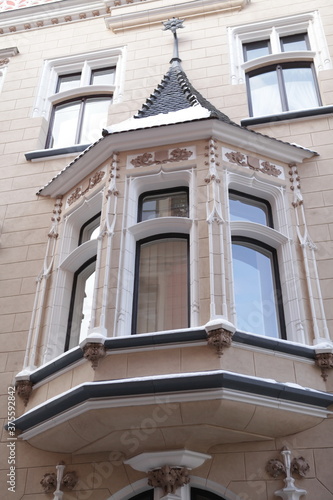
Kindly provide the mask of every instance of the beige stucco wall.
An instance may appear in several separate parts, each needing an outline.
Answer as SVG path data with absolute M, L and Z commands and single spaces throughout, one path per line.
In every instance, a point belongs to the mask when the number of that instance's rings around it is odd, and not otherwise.
M 16 448 L 17 466 L 16 493 L 7 493 L 8 453 L 8 436 L 3 427 L 7 420 L 7 391 L 22 368 L 36 287 L 36 279 L 42 268 L 48 231 L 50 227 L 54 200 L 36 197 L 36 192 L 72 159 L 60 158 L 28 163 L 23 153 L 43 148 L 47 130 L 46 119 L 32 117 L 43 60 L 112 47 L 127 46 L 127 55 L 123 101 L 110 109 L 110 122 L 115 123 L 134 115 L 167 70 L 172 51 L 172 38 L 169 32 L 163 32 L 159 24 L 114 33 L 106 28 L 102 17 L 77 23 L 70 23 L 1 36 L 0 49 L 17 46 L 20 54 L 11 57 L 0 98 L 0 327 L 1 351 L 0 356 L 1 454 L 1 488 L 11 500 L 47 500 L 51 496 L 41 493 L 40 480 L 45 472 L 54 471 L 57 463 L 62 459 L 78 473 L 80 480 L 75 493 L 67 494 L 67 498 L 103 500 L 145 476 L 120 463 L 122 456 L 110 457 L 110 453 L 72 456 L 68 454 L 41 451 L 19 441 Z M 237 122 L 248 115 L 245 85 L 231 85 L 226 27 L 319 9 L 332 58 L 333 54 L 333 9 L 329 0 L 318 0 L 315 4 L 309 0 L 289 1 L 252 0 L 242 11 L 188 18 L 179 35 L 182 64 L 191 82 L 207 99 Z M 76 367 L 57 379 L 43 384 L 34 392 L 30 405 L 34 405 L 85 380 L 136 376 L 177 371 L 223 369 L 300 384 L 321 390 L 333 391 L 332 373 L 326 385 L 314 365 L 285 357 L 233 347 L 220 360 L 204 346 L 196 346 L 159 352 L 145 351 L 109 356 L 102 362 L 98 371 L 93 372 L 87 363 Z M 283 486 L 282 481 L 270 478 L 265 471 L 266 460 L 278 457 L 278 451 L 286 444 L 296 456 L 303 455 L 312 467 L 306 479 L 298 480 L 297 484 L 308 491 L 308 499 L 332 500 L 333 496 L 331 466 L 333 454 L 332 419 L 328 419 L 314 428 L 286 438 L 263 443 L 218 444 L 208 451 L 214 457 L 195 472 L 195 476 L 223 485 L 244 500 L 273 500 L 275 491 Z M 333 326 L 333 183 L 332 115 L 258 126 L 256 130 L 283 140 L 298 143 L 319 153 L 318 157 L 304 162 L 299 169 L 306 216 L 310 235 L 317 247 L 316 253 L 326 316 L 331 333 Z M 333 105 L 332 70 L 323 70 L 318 75 L 323 105 Z M 24 412 L 22 401 L 17 401 L 18 413 Z M 179 2 L 174 1 L 176 16 Z M 155 435 L 151 434 L 146 439 L 153 440 Z M 304 283 L 303 296 L 307 297 Z

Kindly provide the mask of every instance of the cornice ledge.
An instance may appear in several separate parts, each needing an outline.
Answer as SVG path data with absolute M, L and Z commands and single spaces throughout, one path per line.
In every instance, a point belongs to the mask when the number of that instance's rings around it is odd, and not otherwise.
M 111 11 L 111 16 L 105 19 L 106 26 L 114 32 L 123 31 L 130 29 L 159 23 L 166 19 L 174 16 L 175 12 L 175 5 L 156 7 L 161 3 L 156 1 L 149 3 L 149 8 L 132 12 L 128 12 L 129 9 L 124 6 L 124 8 L 120 7 Z M 220 12 L 241 11 L 249 2 L 249 0 L 197 0 L 177 4 L 177 18 L 186 17 L 186 19 L 206 15 L 215 14 Z M 114 0 L 106 3 L 120 6 L 121 1 Z
M 97 0 L 83 3 L 81 0 L 67 0 L 47 3 L 47 9 L 45 4 L 41 4 L 25 8 L 15 9 L 1 12 L 1 22 L 0 35 L 5 35 L 9 34 L 54 26 L 64 24 L 71 22 L 81 21 L 98 17 L 104 16 L 110 12 L 103 0 Z

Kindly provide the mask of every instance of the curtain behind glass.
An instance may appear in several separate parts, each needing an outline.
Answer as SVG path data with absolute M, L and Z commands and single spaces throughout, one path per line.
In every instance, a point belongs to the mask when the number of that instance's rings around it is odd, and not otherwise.
M 140 249 L 137 324 L 137 333 L 141 333 L 184 328 L 188 327 L 188 247 L 186 239 L 168 238 L 149 242 L 141 245 Z

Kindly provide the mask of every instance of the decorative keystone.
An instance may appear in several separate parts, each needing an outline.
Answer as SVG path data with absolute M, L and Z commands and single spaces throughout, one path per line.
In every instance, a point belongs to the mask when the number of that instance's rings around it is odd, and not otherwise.
M 33 385 L 31 381 L 26 379 L 27 380 L 21 379 L 23 380 L 17 380 L 15 384 L 15 387 L 17 395 L 23 400 L 25 406 L 27 406 L 32 390 Z
M 333 346 L 329 343 L 324 343 L 314 346 L 315 350 L 315 362 L 317 366 L 321 369 L 321 375 L 324 381 L 326 382 L 328 375 L 329 368 L 333 368 Z
M 219 357 L 223 356 L 223 348 L 231 346 L 232 337 L 236 329 L 233 324 L 228 321 L 224 319 L 217 319 L 211 321 L 205 325 L 205 329 L 207 334 L 207 342 L 209 346 L 214 347 Z
M 273 459 L 269 460 L 266 466 L 266 471 L 272 478 L 278 478 L 284 475 L 286 476 L 284 480 L 285 486 L 284 488 L 275 492 L 275 496 L 282 498 L 284 500 L 299 500 L 301 496 L 306 495 L 308 491 L 299 489 L 295 485 L 295 481 L 290 474 L 295 473 L 301 477 L 305 477 L 310 467 L 307 461 L 302 457 L 291 459 L 291 452 L 286 447 L 280 452 L 283 458 L 283 462 L 278 459 Z
M 177 488 L 184 486 L 190 482 L 189 471 L 186 467 L 171 467 L 168 465 L 163 466 L 163 467 L 149 471 L 148 472 L 148 485 L 154 487 L 160 487 L 166 495 L 171 494 L 175 494 Z

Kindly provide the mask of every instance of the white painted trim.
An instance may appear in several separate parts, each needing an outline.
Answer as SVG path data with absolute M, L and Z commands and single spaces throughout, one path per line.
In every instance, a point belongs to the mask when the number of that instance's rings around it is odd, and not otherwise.
M 233 390 L 223 389 L 161 394 L 157 394 L 150 396 L 135 396 L 107 399 L 89 400 L 77 405 L 73 408 L 62 413 L 20 434 L 20 439 L 24 440 L 28 440 L 36 436 L 88 411 L 110 408 L 116 408 L 142 406 L 155 404 L 162 405 L 164 397 L 166 403 L 178 403 L 202 401 L 208 401 L 217 399 L 237 402 L 286 411 L 323 419 L 330 417 L 333 413 L 332 411 L 316 407 L 312 405 L 308 405 L 280 400 L 274 398 Z M 25 413 L 27 414 L 33 411 L 37 408 L 46 405 L 47 401 L 38 405 L 34 408 Z M 74 388 L 50 400 L 55 400 L 59 397 L 70 393 Z M 137 381 L 139 378 L 129 379 L 122 379 L 123 382 Z M 175 374 L 171 374 L 163 378 L 170 378 Z M 247 378 L 258 379 L 258 377 L 245 377 Z M 297 384 L 290 384 L 300 388 Z M 183 376 L 190 375 L 184 372 Z M 78 387 L 86 385 L 81 383 Z M 114 380 L 115 384 L 120 380 Z M 142 379 L 147 379 L 147 377 L 142 377 Z M 110 383 L 110 381 L 105 381 L 105 383 Z
M 204 454 L 185 449 L 183 450 L 163 451 L 142 453 L 127 460 L 123 463 L 130 465 L 135 470 L 143 472 L 147 472 L 152 469 L 162 467 L 167 464 L 167 465 L 172 466 L 185 467 L 189 469 L 193 469 L 202 465 L 207 460 L 212 458 L 211 455 Z
M 321 21 L 318 11 L 305 13 L 243 25 L 228 27 L 228 33 L 231 73 L 231 80 L 232 84 L 241 84 L 245 82 L 245 72 L 250 68 L 255 68 L 274 61 L 293 59 L 308 60 L 311 54 L 317 71 L 332 68 L 332 64 L 329 51 Z M 300 53 L 290 53 L 294 56 L 281 52 L 279 40 L 280 36 L 292 35 L 306 32 L 309 37 L 310 45 L 312 50 Z M 266 63 L 263 57 L 256 59 L 244 64 L 242 45 L 244 43 L 262 40 L 269 39 L 271 44 L 272 55 L 267 57 Z

